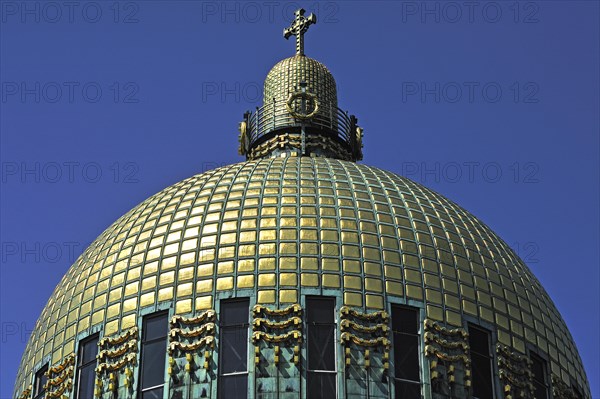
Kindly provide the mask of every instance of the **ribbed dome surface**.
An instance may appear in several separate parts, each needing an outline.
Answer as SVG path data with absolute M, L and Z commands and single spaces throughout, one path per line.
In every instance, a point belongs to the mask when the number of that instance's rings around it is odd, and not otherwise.
M 264 83 L 264 105 L 269 104 L 274 98 L 278 101 L 287 101 L 290 94 L 300 91 L 299 83 L 304 82 L 307 84 L 307 92 L 316 94 L 320 103 L 325 107 L 333 106 L 337 107 L 337 93 L 335 80 L 325 65 L 313 59 L 306 56 L 297 55 L 282 60 L 275 65 L 268 73 Z
M 142 309 L 173 306 L 177 314 L 188 314 L 212 307 L 216 294 L 256 292 L 257 302 L 284 306 L 296 302 L 305 290 L 323 289 L 328 295 L 339 295 L 345 304 L 358 309 L 383 309 L 390 298 L 401 297 L 424 303 L 428 318 L 461 327 L 465 316 L 495 328 L 499 342 L 525 354 L 526 345 L 536 346 L 548 354 L 551 371 L 566 380 L 569 376 L 588 390 L 579 354 L 561 316 L 536 278 L 512 250 L 484 224 L 451 201 L 407 179 L 376 168 L 333 159 L 288 157 L 240 163 L 191 177 L 164 190 L 135 207 L 106 230 L 71 267 L 50 298 L 33 331 L 22 360 L 15 389 L 19 393 L 29 385 L 33 368 L 48 356 L 52 365 L 73 352 L 77 337 L 97 325 L 106 337 L 134 326 Z M 276 66 L 268 79 L 274 79 L 292 62 L 289 58 Z M 327 95 L 336 97 L 334 84 Z M 320 65 L 313 70 L 324 73 L 325 69 Z M 329 74 L 317 78 L 333 81 Z

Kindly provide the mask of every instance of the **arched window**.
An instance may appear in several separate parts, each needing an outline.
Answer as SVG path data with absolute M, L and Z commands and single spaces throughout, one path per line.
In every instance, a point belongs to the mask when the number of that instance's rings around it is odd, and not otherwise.
M 97 362 L 96 358 L 98 351 L 98 345 L 99 336 L 97 334 L 80 341 L 79 348 L 76 381 L 76 399 L 86 399 L 94 397 L 94 386 L 96 374 L 95 370 Z

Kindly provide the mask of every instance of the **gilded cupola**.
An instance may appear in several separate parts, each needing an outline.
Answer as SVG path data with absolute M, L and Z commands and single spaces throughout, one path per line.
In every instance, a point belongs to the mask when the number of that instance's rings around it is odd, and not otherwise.
M 296 37 L 296 54 L 277 63 L 268 73 L 264 83 L 263 98 L 263 105 L 252 112 L 246 112 L 240 126 L 240 145 L 239 152 L 249 160 L 290 154 L 317 157 L 322 156 L 352 161 L 362 160 L 362 129 L 358 126 L 356 117 L 338 107 L 337 91 L 335 79 L 326 66 L 304 54 L 304 36 L 310 25 L 317 23 L 314 13 L 306 17 L 304 9 L 295 12 L 295 18 L 290 27 L 284 30 L 284 38 Z

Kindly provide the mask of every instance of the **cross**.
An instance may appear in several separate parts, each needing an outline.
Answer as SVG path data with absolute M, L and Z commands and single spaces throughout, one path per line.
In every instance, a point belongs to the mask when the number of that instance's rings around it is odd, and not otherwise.
M 295 12 L 295 18 L 289 28 L 284 29 L 284 38 L 287 39 L 292 35 L 296 36 L 296 55 L 304 55 L 304 34 L 308 29 L 311 24 L 316 24 L 316 16 L 312 13 L 307 17 L 304 16 L 305 10 L 301 8 Z

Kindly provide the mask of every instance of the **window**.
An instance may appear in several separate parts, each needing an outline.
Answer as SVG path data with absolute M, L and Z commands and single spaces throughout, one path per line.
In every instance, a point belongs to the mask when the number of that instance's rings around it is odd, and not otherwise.
M 473 396 L 480 399 L 493 399 L 493 388 L 492 357 L 490 350 L 490 336 L 489 332 L 469 324 L 469 340 L 471 360 Z
M 141 395 L 137 396 L 142 399 L 162 399 L 163 395 L 165 379 L 165 364 L 167 344 L 168 326 L 168 314 L 166 313 L 154 314 L 144 317 L 143 321 L 142 334 L 140 372 L 139 390 Z
M 572 386 L 573 390 L 573 394 L 576 399 L 583 399 L 584 397 L 581 392 L 579 388 L 576 386 L 574 385 Z
M 46 364 L 36 372 L 35 377 L 34 384 L 33 399 L 39 399 L 43 398 L 46 392 L 45 387 L 47 380 L 47 376 L 46 374 L 48 370 L 48 364 Z
M 220 340 L 219 371 L 219 384 L 218 389 L 219 397 L 225 399 L 246 398 L 248 394 L 247 390 L 248 382 L 248 367 L 247 363 L 248 357 L 249 301 L 249 299 L 233 299 L 221 301 L 220 316 Z
M 405 307 L 392 305 L 392 325 L 394 357 L 394 376 L 395 398 L 410 399 L 421 399 L 421 394 L 419 356 L 419 316 L 417 310 Z
M 307 356 L 308 362 L 306 383 L 307 385 L 307 398 L 323 398 L 327 399 L 337 397 L 336 390 L 335 331 L 335 302 L 334 298 L 315 297 L 306 297 L 306 304 L 307 336 Z
M 98 335 L 82 340 L 79 347 L 76 387 L 76 399 L 86 399 L 94 397 L 95 379 L 96 357 L 98 350 Z
M 546 364 L 544 360 L 538 356 L 533 353 L 530 353 L 530 357 L 532 364 L 531 369 L 533 374 L 533 378 L 534 394 L 535 399 L 548 399 L 548 390 L 547 377 Z

